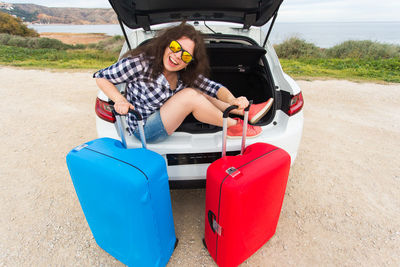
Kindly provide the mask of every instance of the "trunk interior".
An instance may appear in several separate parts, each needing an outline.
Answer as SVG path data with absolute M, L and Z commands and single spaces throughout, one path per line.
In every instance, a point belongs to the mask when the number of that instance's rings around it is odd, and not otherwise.
M 235 97 L 241 96 L 245 96 L 255 104 L 263 102 L 274 96 L 274 86 L 266 60 L 264 56 L 266 52 L 265 49 L 257 45 L 252 45 L 240 43 L 229 40 L 217 41 L 219 42 L 211 41 L 207 44 L 207 50 L 209 58 L 211 70 L 210 78 L 214 81 L 221 83 L 231 91 Z M 220 131 L 221 127 L 205 124 L 198 121 L 190 114 L 178 129 L 177 131 L 193 133 L 208 133 Z M 273 106 L 270 111 L 256 125 L 265 125 L 271 122 L 275 111 Z

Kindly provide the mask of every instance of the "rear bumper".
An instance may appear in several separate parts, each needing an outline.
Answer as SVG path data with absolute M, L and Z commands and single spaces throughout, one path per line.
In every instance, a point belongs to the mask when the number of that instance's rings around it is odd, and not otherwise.
M 176 132 L 162 142 L 157 144 L 148 144 L 148 149 L 152 150 L 162 155 L 167 163 L 170 182 L 178 183 L 191 181 L 197 183 L 205 179 L 207 169 L 209 165 L 215 158 L 215 154 L 221 152 L 222 144 L 222 132 L 207 134 L 192 134 L 180 132 Z M 246 139 L 246 145 L 258 142 L 263 142 L 271 144 L 281 148 L 288 152 L 291 157 L 291 165 L 295 160 L 300 143 L 303 129 L 303 110 L 295 115 L 290 117 L 278 109 L 273 123 L 263 127 L 263 133 L 256 138 Z M 115 128 L 114 124 L 96 118 L 96 126 L 99 137 L 110 137 L 116 139 L 120 139 Z M 241 146 L 241 139 L 229 139 L 227 143 L 227 151 L 239 151 Z M 134 148 L 141 147 L 141 143 L 133 136 L 126 135 L 128 148 Z M 209 158 L 209 163 L 197 163 L 207 161 Z M 176 160 L 177 157 L 181 159 Z

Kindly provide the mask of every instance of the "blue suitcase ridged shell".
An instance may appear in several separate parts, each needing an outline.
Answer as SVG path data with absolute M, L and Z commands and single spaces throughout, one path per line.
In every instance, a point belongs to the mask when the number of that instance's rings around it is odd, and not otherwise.
M 100 247 L 125 264 L 132 266 L 165 266 L 173 252 L 176 240 L 172 212 L 166 164 L 162 156 L 152 151 L 143 148 L 133 149 L 125 149 L 119 141 L 108 138 L 100 138 L 87 143 L 72 150 L 67 156 L 67 163 L 76 192 L 87 221 L 94 237 Z

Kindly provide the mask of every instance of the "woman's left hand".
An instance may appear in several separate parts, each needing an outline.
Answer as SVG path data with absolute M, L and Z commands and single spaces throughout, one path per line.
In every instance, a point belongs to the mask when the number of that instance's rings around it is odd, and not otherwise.
M 236 98 L 229 104 L 233 105 L 237 105 L 239 110 L 244 110 L 249 104 L 249 102 L 247 98 L 243 96 L 241 96 Z

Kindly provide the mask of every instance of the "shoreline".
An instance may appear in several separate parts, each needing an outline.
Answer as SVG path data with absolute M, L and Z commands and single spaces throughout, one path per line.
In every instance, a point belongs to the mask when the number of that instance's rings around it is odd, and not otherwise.
M 375 41 L 386 44 L 400 45 L 400 38 L 395 33 L 395 29 L 399 26 L 400 21 L 362 22 L 281 22 L 277 21 L 273 27 L 269 41 L 274 44 L 279 44 L 291 37 L 298 37 L 321 48 L 330 48 L 345 41 L 352 40 L 366 40 Z M 43 28 L 54 27 L 54 30 L 42 30 L 49 32 L 67 31 L 65 28 L 74 27 L 76 32 L 103 32 L 110 35 L 123 35 L 121 30 L 119 24 L 32 24 L 28 27 L 34 29 L 40 33 Z M 342 27 L 347 24 L 349 27 Z M 264 26 L 262 29 L 268 30 Z

